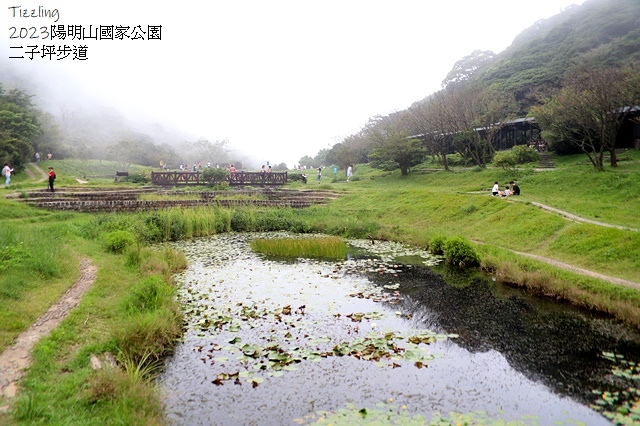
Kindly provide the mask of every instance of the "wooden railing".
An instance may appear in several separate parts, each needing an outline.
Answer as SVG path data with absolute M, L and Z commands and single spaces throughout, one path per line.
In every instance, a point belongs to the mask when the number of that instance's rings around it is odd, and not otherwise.
M 272 172 L 268 173 L 256 172 L 235 172 L 230 174 L 229 179 L 229 184 L 233 186 L 250 185 L 283 185 L 287 183 L 287 172 Z M 153 184 L 167 186 L 192 185 L 202 185 L 206 184 L 200 172 L 182 172 L 177 171 L 173 172 L 151 172 L 151 179 Z

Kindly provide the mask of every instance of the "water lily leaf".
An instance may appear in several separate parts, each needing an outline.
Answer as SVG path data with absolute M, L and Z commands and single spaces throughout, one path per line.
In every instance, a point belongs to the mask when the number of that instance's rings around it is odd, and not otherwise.
M 225 362 L 229 360 L 229 358 L 227 357 L 218 357 L 214 358 L 214 361 L 219 362 Z
M 404 358 L 408 361 L 418 361 L 422 359 L 422 353 L 418 350 L 407 350 L 404 355 Z
M 298 367 L 292 365 L 288 365 L 283 367 L 283 370 L 290 371 L 294 371 L 298 370 Z

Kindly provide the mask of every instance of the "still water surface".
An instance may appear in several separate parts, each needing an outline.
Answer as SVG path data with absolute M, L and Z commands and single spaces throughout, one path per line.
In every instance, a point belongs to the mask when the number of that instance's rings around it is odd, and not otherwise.
M 175 244 L 188 256 L 189 268 L 177 278 L 180 283 L 179 298 L 186 312 L 187 333 L 167 364 L 161 379 L 168 416 L 177 425 L 281 425 L 313 423 L 321 414 L 343 408 L 349 403 L 366 409 L 384 403 L 410 416 L 421 414 L 480 411 L 492 419 L 516 420 L 526 424 L 608 424 L 607 420 L 588 406 L 595 401 L 592 389 L 602 389 L 611 384 L 610 363 L 601 356 L 602 351 L 615 352 L 633 360 L 640 352 L 640 333 L 610 319 L 584 312 L 570 306 L 527 296 L 486 279 L 443 272 L 450 284 L 429 266 L 400 264 L 397 259 L 422 257 L 429 264 L 428 254 L 409 250 L 398 245 L 355 241 L 347 262 L 332 262 L 309 260 L 288 261 L 268 259 L 251 251 L 248 242 L 258 234 L 227 234 Z M 323 356 L 339 344 L 387 334 L 401 350 L 391 358 L 367 360 L 350 356 Z M 409 336 L 425 336 L 426 330 L 432 331 L 432 344 L 409 344 Z M 276 349 L 294 357 L 282 363 L 274 361 Z M 376 252 L 364 253 L 362 247 Z

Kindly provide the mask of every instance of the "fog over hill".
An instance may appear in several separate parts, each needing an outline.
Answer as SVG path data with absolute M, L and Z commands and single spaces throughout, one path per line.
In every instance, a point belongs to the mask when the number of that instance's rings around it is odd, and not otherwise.
M 174 163 L 196 161 L 188 143 L 203 137 L 213 142 L 227 139 L 231 158 L 239 160 L 247 167 L 259 168 L 265 162 L 294 164 L 304 155 L 314 155 L 318 149 L 328 149 L 365 125 L 368 117 L 397 111 L 435 91 L 456 60 L 479 48 L 501 53 L 513 40 L 511 50 L 535 36 L 515 35 L 533 22 L 542 29 L 546 22 L 537 18 L 556 15 L 562 8 L 586 0 L 540 0 L 534 7 L 503 0 L 462 0 L 457 6 L 410 0 L 398 3 L 353 1 L 346 6 L 331 1 L 306 5 L 280 0 L 268 4 L 253 1 L 247 10 L 219 2 L 193 4 L 192 10 L 151 6 L 118 0 L 103 9 L 82 8 L 80 2 L 70 1 L 61 6 L 60 21 L 87 24 L 123 20 L 122 10 L 125 18 L 145 24 L 162 23 L 167 33 L 160 43 L 118 50 L 101 41 L 89 45 L 97 53 L 85 64 L 72 63 L 68 68 L 25 60 L 7 60 L 6 49 L 0 46 L 0 81 L 6 89 L 16 87 L 34 96 L 34 103 L 53 116 L 65 142 L 70 143 L 69 156 L 81 150 L 91 157 L 102 156 L 107 147 L 122 140 L 138 139 L 175 148 Z

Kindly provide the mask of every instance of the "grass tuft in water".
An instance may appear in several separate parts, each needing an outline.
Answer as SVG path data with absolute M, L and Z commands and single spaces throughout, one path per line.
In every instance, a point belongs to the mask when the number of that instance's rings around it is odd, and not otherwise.
M 303 257 L 308 258 L 335 259 L 344 259 L 346 256 L 346 244 L 342 239 L 337 237 L 328 236 L 326 237 L 302 238 L 256 239 L 252 241 L 251 248 L 257 252 L 273 256 L 293 258 Z

